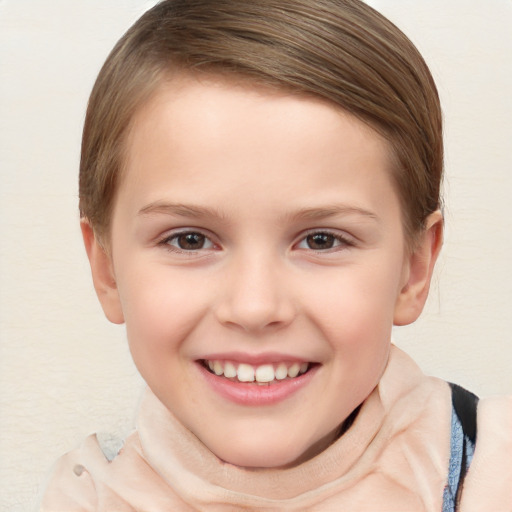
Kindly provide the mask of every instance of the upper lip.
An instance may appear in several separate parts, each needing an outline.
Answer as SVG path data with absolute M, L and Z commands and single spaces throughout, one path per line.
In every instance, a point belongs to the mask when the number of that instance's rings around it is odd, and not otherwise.
M 296 363 L 312 363 L 310 359 L 287 354 L 274 352 L 269 352 L 257 354 L 234 352 L 223 352 L 221 353 L 212 353 L 198 359 L 201 360 L 213 361 L 217 360 L 221 361 L 223 360 L 254 365 L 256 366 L 265 364 L 269 364 L 285 362 Z

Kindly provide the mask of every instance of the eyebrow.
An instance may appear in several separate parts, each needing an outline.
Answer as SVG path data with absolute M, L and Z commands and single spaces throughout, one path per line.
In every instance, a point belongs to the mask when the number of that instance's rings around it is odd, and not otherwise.
M 192 218 L 215 217 L 223 219 L 225 216 L 219 210 L 209 207 L 194 205 L 187 205 L 179 203 L 171 203 L 158 201 L 141 208 L 138 213 L 140 215 L 163 214 L 183 217 Z
M 137 214 L 142 215 L 163 214 L 191 218 L 218 218 L 222 220 L 227 217 L 221 211 L 215 208 L 190 204 L 173 203 L 157 201 L 141 208 Z M 336 216 L 359 215 L 377 221 L 379 220 L 378 216 L 372 211 L 357 206 L 343 205 L 332 205 L 320 207 L 309 207 L 303 208 L 285 217 L 293 221 L 304 220 L 314 220 L 325 219 Z
M 359 215 L 376 221 L 380 220 L 374 212 L 357 206 L 343 205 L 332 205 L 318 208 L 314 207 L 301 209 L 291 215 L 291 219 L 296 220 L 305 219 L 310 220 L 321 219 L 325 219 L 336 216 Z

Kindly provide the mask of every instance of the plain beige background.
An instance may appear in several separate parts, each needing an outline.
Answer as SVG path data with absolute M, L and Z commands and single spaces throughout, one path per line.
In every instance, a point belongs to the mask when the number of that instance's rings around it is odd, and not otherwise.
M 87 97 L 104 58 L 125 29 L 153 2 L 125 0 L 71 2 L 67 0 L 0 0 L 0 511 L 32 511 L 50 466 L 56 457 L 77 445 L 84 436 L 95 431 L 124 435 L 131 427 L 142 384 L 131 362 L 124 339 L 124 328 L 107 324 L 94 295 L 78 227 L 77 182 L 80 136 Z M 512 199 L 512 0 L 374 0 L 370 3 L 399 25 L 422 50 L 437 80 L 446 118 L 446 239 L 429 304 L 422 319 L 413 326 L 395 331 L 396 342 L 415 357 L 426 372 L 463 384 L 481 395 L 512 392 L 512 276 L 511 265 L 512 243 L 510 206 Z

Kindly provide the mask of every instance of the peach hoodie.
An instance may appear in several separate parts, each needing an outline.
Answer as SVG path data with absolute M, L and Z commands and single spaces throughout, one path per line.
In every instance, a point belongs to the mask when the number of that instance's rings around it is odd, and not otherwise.
M 139 412 L 137 431 L 127 438 L 121 451 L 111 463 L 105 458 L 95 436 L 88 437 L 81 447 L 58 460 L 40 509 L 45 512 L 212 511 L 311 511 L 390 512 L 441 511 L 450 453 L 451 398 L 449 386 L 443 381 L 425 376 L 407 355 L 393 346 L 387 368 L 378 386 L 364 403 L 352 427 L 326 450 L 314 458 L 294 468 L 258 470 L 245 469 L 222 462 L 189 431 L 183 427 L 148 389 Z M 512 512 L 512 397 L 481 400 L 478 407 L 478 431 L 475 455 L 465 481 L 460 512 Z

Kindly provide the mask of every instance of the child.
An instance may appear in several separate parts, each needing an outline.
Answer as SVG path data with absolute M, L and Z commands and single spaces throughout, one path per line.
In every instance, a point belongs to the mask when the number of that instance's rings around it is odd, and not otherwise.
M 510 399 L 482 400 L 456 386 L 423 375 L 409 357 L 390 344 L 391 326 L 412 323 L 423 310 L 443 231 L 439 193 L 443 159 L 441 113 L 435 85 L 425 63 L 409 40 L 392 24 L 359 0 L 166 0 L 147 12 L 121 39 L 104 65 L 91 95 L 83 136 L 80 182 L 81 226 L 97 295 L 109 321 L 126 324 L 131 355 L 148 386 L 133 433 L 113 460 L 108 460 L 94 435 L 58 462 L 42 503 L 45 511 L 329 510 L 370 511 L 512 510 L 512 409 Z

